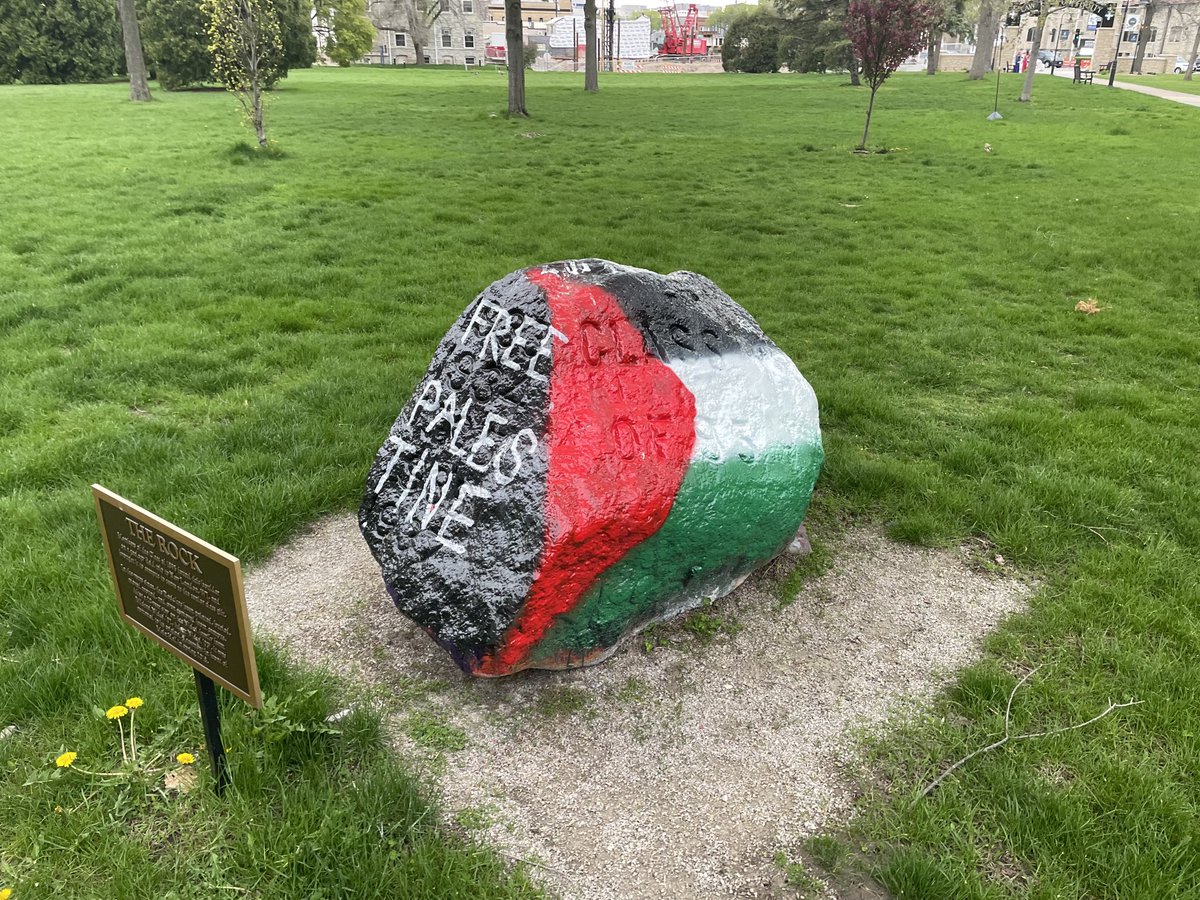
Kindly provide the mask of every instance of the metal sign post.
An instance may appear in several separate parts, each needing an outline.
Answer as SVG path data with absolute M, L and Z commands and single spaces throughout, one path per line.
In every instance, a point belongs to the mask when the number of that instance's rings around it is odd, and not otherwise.
M 194 670 L 206 746 L 211 755 L 217 795 L 221 795 L 230 780 L 221 735 L 215 687 L 217 683 L 258 709 L 262 703 L 239 560 L 99 485 L 93 485 L 93 495 L 122 620 L 189 664 Z

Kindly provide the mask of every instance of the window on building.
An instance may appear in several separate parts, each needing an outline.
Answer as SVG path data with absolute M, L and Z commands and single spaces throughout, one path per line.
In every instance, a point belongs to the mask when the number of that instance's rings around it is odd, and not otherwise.
M 441 48 L 452 48 L 452 37 L 451 32 L 444 30 L 441 34 Z
M 407 45 L 406 34 L 402 32 L 396 32 L 394 35 L 394 45 L 397 47 L 404 47 Z
M 1168 40 L 1171 42 L 1177 42 L 1182 40 L 1182 26 L 1173 26 L 1169 29 L 1168 36 Z
M 1027 32 L 1026 40 L 1032 42 L 1034 37 L 1035 28 L 1030 27 Z
M 1059 39 L 1064 41 L 1069 39 L 1071 37 L 1071 33 L 1070 29 L 1062 28 L 1059 34 Z
M 449 12 L 450 6 L 450 0 L 440 0 L 440 11 L 444 13 Z
M 474 56 L 466 56 L 465 61 L 466 65 L 472 65 L 472 66 L 476 64 L 476 60 Z
M 473 14 L 473 0 L 461 0 L 461 9 L 462 13 L 467 14 Z
M 425 64 L 429 64 L 431 62 L 431 58 L 428 54 L 423 56 L 423 61 Z
M 1157 40 L 1157 27 L 1152 27 L 1148 29 L 1148 34 L 1146 38 L 1147 43 L 1153 42 Z
M 1122 40 L 1127 43 L 1132 43 L 1136 44 L 1138 40 L 1138 32 L 1136 29 L 1131 31 L 1126 31 L 1123 36 Z
M 464 35 L 464 47 L 467 49 L 474 49 L 476 45 L 475 44 L 475 37 L 472 33 L 468 33 Z

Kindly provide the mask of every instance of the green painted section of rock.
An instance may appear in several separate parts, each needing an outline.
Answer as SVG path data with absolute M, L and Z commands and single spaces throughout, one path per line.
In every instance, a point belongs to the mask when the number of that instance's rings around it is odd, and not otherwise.
M 772 448 L 753 458 L 738 456 L 722 462 L 695 461 L 689 469 L 669 515 L 661 529 L 600 576 L 578 606 L 558 618 L 534 654 L 540 660 L 596 653 L 597 648 L 611 648 L 623 635 L 653 621 L 664 619 L 731 591 L 741 578 L 776 556 L 790 543 L 803 520 L 824 457 L 820 443 L 798 446 Z

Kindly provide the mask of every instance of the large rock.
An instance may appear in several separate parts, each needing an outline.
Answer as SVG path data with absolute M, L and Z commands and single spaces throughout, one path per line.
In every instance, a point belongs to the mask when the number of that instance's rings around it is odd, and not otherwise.
M 681 271 L 665 276 L 596 259 L 532 267 L 495 282 L 476 299 L 441 341 L 425 377 L 401 412 L 371 468 L 360 513 L 360 526 L 399 610 L 425 628 L 467 672 L 495 677 L 529 667 L 567 668 L 601 661 L 626 635 L 725 593 L 788 545 L 802 521 L 823 458 L 815 395 L 792 361 L 767 338 L 748 313 L 703 276 Z

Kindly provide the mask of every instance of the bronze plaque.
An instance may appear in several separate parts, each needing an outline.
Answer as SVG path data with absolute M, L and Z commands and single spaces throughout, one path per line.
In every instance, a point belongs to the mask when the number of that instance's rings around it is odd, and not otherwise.
M 262 705 L 239 560 L 102 487 L 94 484 L 92 488 L 122 619 L 254 707 Z

